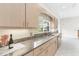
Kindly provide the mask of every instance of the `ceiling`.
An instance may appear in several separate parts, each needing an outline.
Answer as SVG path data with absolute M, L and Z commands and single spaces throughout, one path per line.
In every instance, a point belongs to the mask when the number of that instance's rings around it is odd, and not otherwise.
M 79 16 L 79 3 L 44 3 L 40 4 L 42 5 L 48 9 L 53 13 L 53 11 L 54 11 L 56 15 L 57 15 L 61 18 L 74 17 Z

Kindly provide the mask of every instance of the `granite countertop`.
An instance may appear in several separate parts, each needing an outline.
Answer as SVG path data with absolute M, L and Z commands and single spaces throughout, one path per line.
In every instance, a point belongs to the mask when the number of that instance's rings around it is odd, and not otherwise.
M 12 53 L 11 52 L 11 56 L 22 56 L 26 54 L 32 50 L 46 42 L 51 39 L 59 35 L 59 33 L 56 33 L 58 34 L 46 36 L 37 38 L 32 38 L 28 40 L 26 40 L 22 42 L 19 42 L 24 45 L 25 45 L 25 47 L 17 50 Z

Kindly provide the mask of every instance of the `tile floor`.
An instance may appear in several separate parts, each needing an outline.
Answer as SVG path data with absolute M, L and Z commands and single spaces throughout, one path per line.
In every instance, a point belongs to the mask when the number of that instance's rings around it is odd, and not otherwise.
M 56 54 L 56 56 L 79 56 L 79 40 L 74 38 L 69 38 L 65 37 L 67 38 L 63 37 L 61 41 L 62 41 L 61 45 L 59 49 Z

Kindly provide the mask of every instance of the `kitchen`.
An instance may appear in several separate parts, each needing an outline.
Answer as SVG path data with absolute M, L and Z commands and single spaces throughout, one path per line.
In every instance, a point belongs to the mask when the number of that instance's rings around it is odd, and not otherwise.
M 55 13 L 52 13 L 42 6 L 42 4 L 32 3 L 0 3 L 0 56 L 54 56 L 61 45 L 61 37 L 62 37 L 60 29 L 58 17 L 53 14 Z

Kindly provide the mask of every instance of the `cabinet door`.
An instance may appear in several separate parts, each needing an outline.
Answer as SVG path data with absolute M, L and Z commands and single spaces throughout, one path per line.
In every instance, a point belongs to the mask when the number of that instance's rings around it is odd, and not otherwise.
M 39 10 L 39 6 L 37 4 L 31 3 L 27 3 L 26 6 L 26 27 L 31 28 L 37 28 L 38 26 L 38 22 L 39 12 L 40 14 Z
M 43 46 L 44 45 L 40 46 L 35 49 L 34 50 L 34 56 L 39 56 L 41 52 L 42 53 L 43 52 L 45 47 Z
M 56 40 L 53 42 L 52 47 L 53 54 L 54 56 L 57 50 L 57 37 Z
M 24 27 L 25 26 L 25 22 L 24 24 L 25 20 L 25 4 L 19 3 L 1 3 L 0 6 L 0 27 Z
M 58 38 L 57 43 L 57 48 L 59 48 L 61 44 L 61 34 L 59 34 L 57 40 Z
M 23 56 L 33 56 L 33 51 L 30 52 Z
M 48 48 L 49 49 L 48 52 L 49 50 L 48 55 L 51 56 L 55 55 L 55 54 L 57 50 L 57 38 L 53 38 L 52 40 L 51 38 L 50 45 Z
M 54 19 L 54 29 L 57 29 L 58 27 L 58 22 L 55 16 Z
M 54 52 L 55 49 L 53 48 L 54 44 L 50 44 L 50 46 L 48 48 L 48 54 L 49 56 L 53 56 Z
M 43 52 L 38 55 L 40 56 L 48 56 L 48 47 L 47 49 L 43 51 Z
M 53 17 L 51 21 L 50 19 L 50 27 L 53 32 L 55 30 L 54 26 L 55 28 Z
M 57 41 L 55 41 L 52 46 L 52 53 L 54 56 L 57 50 Z

